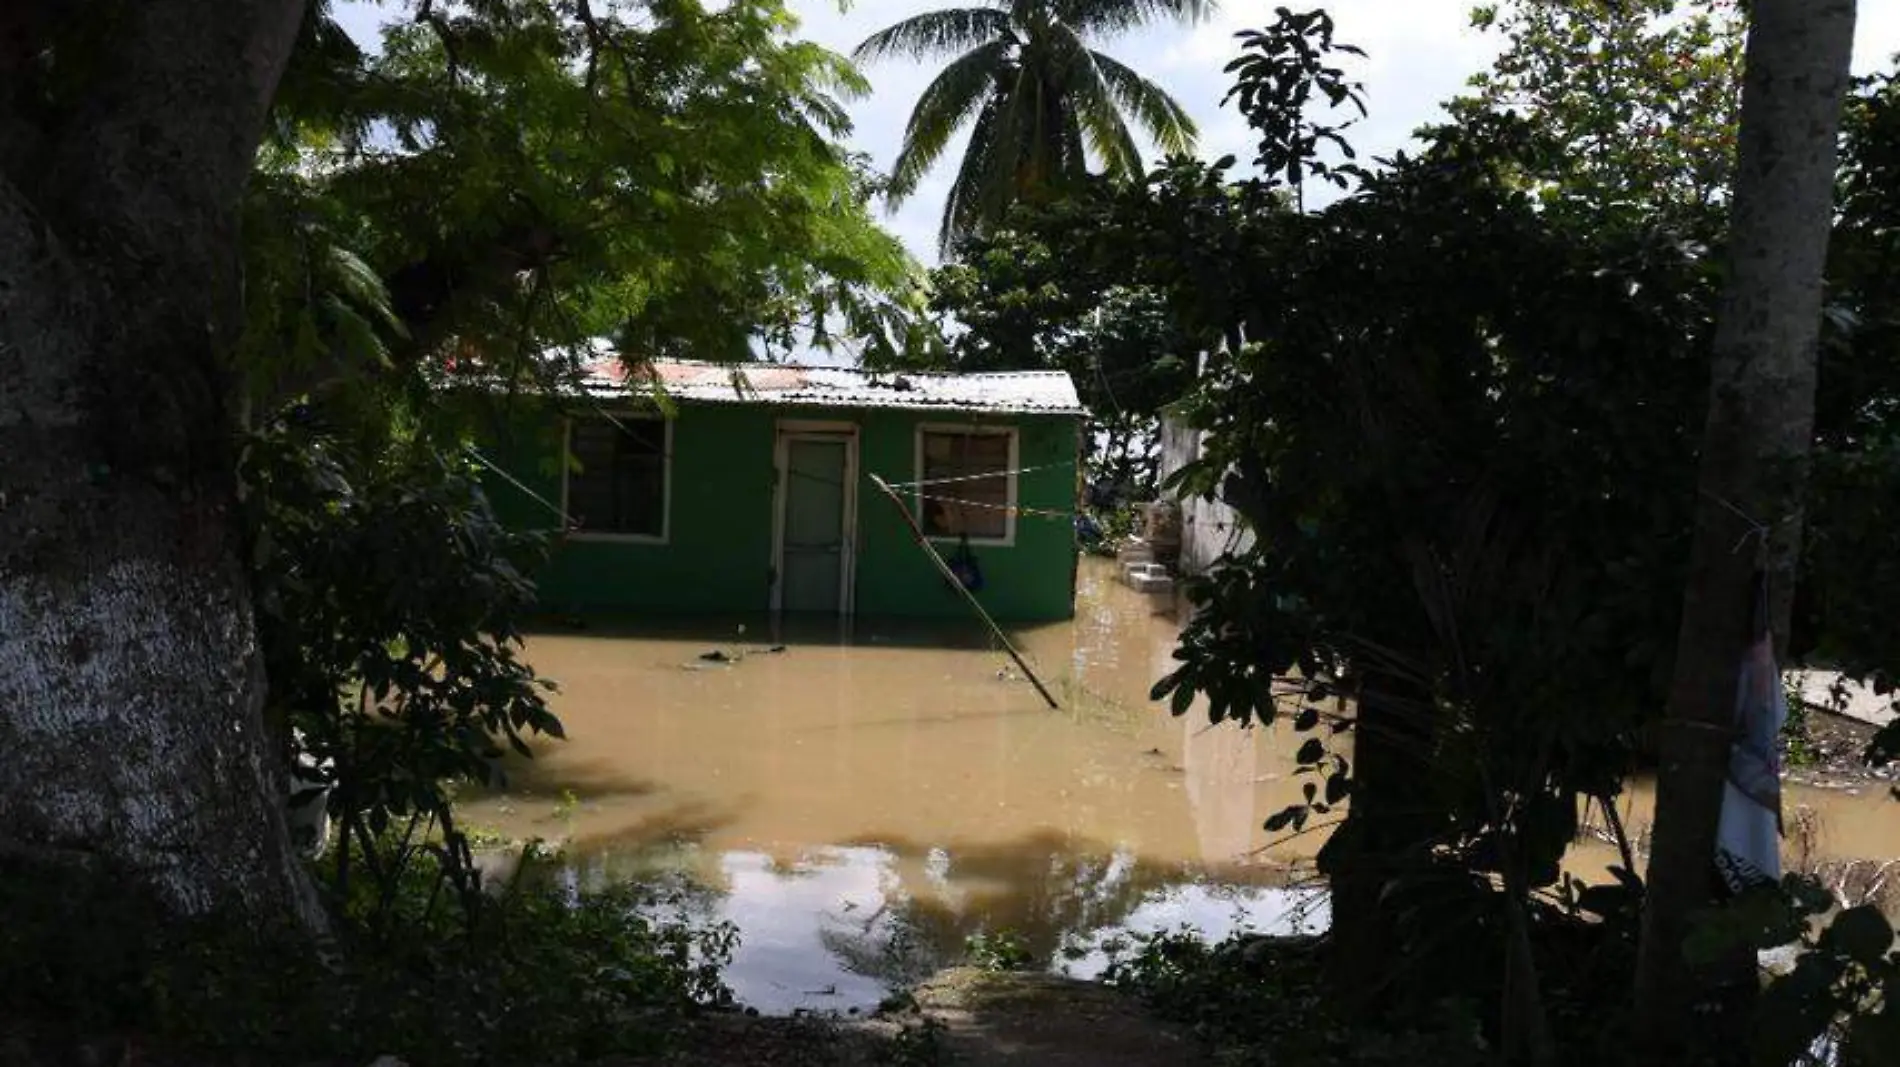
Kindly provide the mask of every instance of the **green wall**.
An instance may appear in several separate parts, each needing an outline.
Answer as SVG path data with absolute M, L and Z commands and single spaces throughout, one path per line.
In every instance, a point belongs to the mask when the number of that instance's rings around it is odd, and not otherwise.
M 767 610 L 772 544 L 776 429 L 779 418 L 858 423 L 860 442 L 858 500 L 856 610 L 859 615 L 946 616 L 969 612 L 913 541 L 897 510 L 868 480 L 869 472 L 897 482 L 916 481 L 915 430 L 920 423 L 1014 426 L 1018 431 L 1020 466 L 1035 469 L 1019 476 L 1018 503 L 1067 515 L 1075 505 L 1078 420 L 1068 416 L 1000 416 L 887 409 L 832 410 L 761 405 L 681 404 L 673 423 L 669 538 L 665 545 L 564 540 L 538 577 L 544 607 L 556 610 L 645 610 L 676 613 L 741 613 Z M 1072 525 L 1067 519 L 1020 515 L 1013 546 L 972 546 L 986 582 L 978 597 L 997 618 L 1026 621 L 1070 616 L 1076 555 Z M 559 413 L 524 405 L 479 443 L 490 461 L 550 503 L 561 502 Z M 559 525 L 553 511 L 501 477 L 491 474 L 486 485 L 501 519 L 517 529 L 551 529 Z

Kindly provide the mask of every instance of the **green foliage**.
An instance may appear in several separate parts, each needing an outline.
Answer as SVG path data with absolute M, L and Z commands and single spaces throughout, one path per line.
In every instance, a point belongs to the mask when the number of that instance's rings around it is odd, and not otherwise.
M 1278 158 L 1264 180 L 1229 184 L 1222 166 L 1171 165 L 1122 202 L 1122 248 L 1141 249 L 1142 276 L 1179 279 L 1164 289 L 1184 331 L 1224 342 L 1180 410 L 1207 434 L 1205 458 L 1177 476 L 1181 490 L 1224 499 L 1256 535 L 1187 589 L 1197 608 L 1156 696 L 1182 715 L 1203 695 L 1212 720 L 1271 721 L 1285 710 L 1302 733 L 1303 800 L 1272 817 L 1270 829 L 1309 830 L 1350 795 L 1350 809 L 1319 855 L 1336 886 L 1336 930 L 1376 930 L 1379 950 L 1359 962 L 1412 975 L 1392 991 L 1420 1010 L 1447 994 L 1469 997 L 1493 1027 L 1506 1028 L 1504 959 L 1563 958 L 1562 923 L 1531 907 L 1535 895 L 1560 892 L 1558 861 L 1574 839 L 1580 804 L 1615 797 L 1634 760 L 1638 727 L 1658 709 L 1676 629 L 1715 284 L 1698 248 L 1665 222 L 1557 211 L 1521 177 L 1546 149 L 1532 126 L 1511 114 L 1472 114 L 1375 176 L 1339 169 L 1352 194 L 1312 214 L 1285 210 L 1285 186 L 1329 140 L 1303 116 L 1248 115 Z M 1250 56 L 1255 108 L 1267 111 L 1298 101 L 1357 102 L 1326 54 L 1341 51 L 1324 19 L 1285 13 Z M 1625 924 L 1591 958 L 1613 956 L 1633 943 Z M 1353 730 L 1353 762 L 1328 738 Z
M 1418 155 L 1346 184 L 1352 195 L 1312 214 L 1275 209 L 1275 186 L 1312 171 L 1275 166 L 1261 182 L 1228 184 L 1221 167 L 1169 166 L 1117 206 L 1134 277 L 1182 279 L 1164 290 L 1184 332 L 1226 342 L 1181 410 L 1208 433 L 1206 459 L 1178 476 L 1181 490 L 1223 498 L 1247 519 L 1257 539 L 1188 587 L 1197 609 L 1156 697 L 1184 715 L 1202 695 L 1213 719 L 1269 720 L 1288 712 L 1303 732 L 1304 800 L 1271 817 L 1270 830 L 1303 830 L 1350 792 L 1351 812 L 1320 853 L 1321 869 L 1335 878 L 1336 935 L 1372 929 L 1379 951 L 1359 962 L 1424 977 L 1394 983 L 1408 999 L 1463 993 L 1502 1031 L 1510 987 L 1496 964 L 1469 965 L 1472 939 L 1495 961 L 1528 936 L 1549 1024 L 1563 1031 L 1573 1005 L 1617 1003 L 1641 887 L 1629 870 L 1612 894 L 1559 881 L 1581 803 L 1612 798 L 1635 763 L 1642 727 L 1660 711 L 1677 626 L 1714 302 L 1724 157 L 1707 151 L 1731 124 L 1738 38 L 1721 16 L 1656 22 L 1667 5 L 1513 4 L 1513 50 Z M 1881 684 L 1900 658 L 1878 617 L 1895 593 L 1882 581 L 1895 479 L 1890 335 L 1893 144 L 1891 82 L 1864 85 L 1850 131 L 1829 350 L 1808 571 L 1816 590 L 1800 645 Z M 1255 108 L 1354 100 L 1324 59 L 1330 24 L 1285 12 L 1247 56 Z M 1269 148 L 1301 160 L 1322 150 L 1303 113 L 1249 116 Z M 1571 949 L 1581 912 L 1616 915 L 1580 972 Z M 1676 69 L 1710 67 L 1704 113 L 1683 117 Z M 1645 143 L 1646 115 L 1683 119 L 1657 146 Z M 1325 735 L 1353 729 L 1356 765 L 1346 767 Z M 1535 899 L 1553 894 L 1573 912 L 1559 922 Z M 1528 935 L 1507 933 L 1514 911 L 1530 916 Z
M 1331 1010 L 1321 980 L 1323 959 L 1314 942 L 1242 935 L 1212 946 L 1186 931 L 1143 936 L 1114 956 L 1103 980 L 1142 999 L 1159 1015 L 1185 1025 L 1212 1050 L 1215 1063 L 1329 1067 L 1334 1064 L 1457 1067 L 1491 1062 L 1486 1043 L 1468 1009 L 1452 1000 L 1435 1005 L 1427 1011 L 1409 1016 L 1389 1015 L 1378 1028 L 1355 1027 Z
M 1179 329 L 1161 290 L 1130 277 L 1120 248 L 1101 239 L 1113 222 L 1116 194 L 1098 183 L 1075 196 L 1042 206 L 1018 206 L 1000 227 L 960 240 L 957 260 L 933 272 L 931 307 L 963 327 L 948 342 L 949 361 L 959 370 L 1059 369 L 1068 372 L 1091 416 L 1086 442 L 1091 477 L 1137 499 L 1153 495 L 1160 410 L 1190 387 L 1198 348 L 1194 339 Z
M 1007 930 L 997 931 L 980 931 L 969 936 L 965 943 L 966 954 L 973 965 L 984 970 L 1000 972 L 1028 970 L 1035 964 L 1035 955 L 1021 936 Z
M 1142 517 L 1136 503 L 1123 501 L 1106 507 L 1091 509 L 1089 513 L 1098 524 L 1101 534 L 1100 538 L 1084 543 L 1084 551 L 1114 559 L 1117 552 L 1137 531 Z
M 1097 39 L 1163 16 L 1192 22 L 1213 6 L 1203 0 L 1032 0 L 1026 3 L 960 8 L 917 14 L 872 35 L 857 47 L 855 57 L 864 61 L 900 56 L 922 59 L 956 56 L 925 90 L 912 112 L 887 193 L 900 204 L 941 157 L 956 131 L 972 123 L 970 139 L 943 212 L 940 240 L 943 250 L 1000 222 L 1014 203 L 1052 200 L 1085 184 L 1092 158 L 1111 181 L 1132 181 L 1145 165 L 1128 121 L 1131 117 L 1166 154 L 1183 155 L 1192 152 L 1197 130 L 1184 109 L 1157 85 L 1093 46 Z
M 1900 272 L 1900 90 L 1900 78 L 1890 73 L 1863 79 L 1849 98 L 1844 112 L 1838 222 L 1831 240 L 1828 273 L 1829 306 L 1820 354 L 1821 370 L 1816 406 L 1817 428 L 1802 587 L 1792 639 L 1795 652 L 1834 666 L 1890 697 L 1900 685 L 1900 643 L 1884 610 L 1900 593 L 1900 562 L 1889 549 L 1892 527 L 1900 518 L 1900 291 L 1892 281 Z M 1890 727 L 1875 739 L 1869 758 L 1882 763 L 1900 756 L 1900 727 Z
M 383 281 L 356 250 L 368 242 L 359 221 L 351 219 L 347 208 L 292 171 L 267 164 L 254 175 L 245 204 L 245 328 L 235 354 L 252 403 L 268 405 L 276 398 L 297 394 L 352 367 L 382 373 L 390 368 L 395 349 L 407 341 L 407 331 L 395 314 Z
M 1819 762 L 1821 757 L 1815 750 L 1812 732 L 1811 711 L 1804 699 L 1796 677 L 1789 677 L 1784 686 L 1784 697 L 1787 713 L 1781 734 L 1784 764 L 1796 768 L 1812 766 Z
M 10 917 L 0 935 L 9 979 L 0 988 L 0 1013 L 54 1029 L 53 1041 L 119 1033 L 140 1049 L 190 1048 L 198 1062 L 363 1062 L 388 1053 L 418 1067 L 591 1063 L 607 1056 L 656 1051 L 681 1014 L 731 1003 L 717 973 L 734 943 L 730 927 L 697 928 L 645 919 L 659 901 L 631 888 L 576 894 L 540 877 L 521 877 L 485 907 L 472 929 L 446 914 L 376 930 L 342 922 L 335 959 L 319 959 L 300 938 L 225 926 L 148 924 L 107 878 L 0 878 L 0 902 Z M 423 916 L 442 876 L 419 865 L 400 884 L 404 914 Z
M 1808 878 L 1788 876 L 1780 886 L 1761 886 L 1699 917 L 1687 949 L 1693 960 L 1710 961 L 1737 949 L 1754 952 L 1795 947 L 1794 965 L 1770 981 L 1758 1005 L 1750 1048 L 1753 1063 L 1765 1067 L 1830 1062 L 1845 1067 L 1866 1067 L 1893 1062 L 1900 1049 L 1900 951 L 1890 920 L 1873 904 L 1835 911 L 1836 902 L 1826 889 Z M 1831 1048 L 1837 1060 L 1815 1059 L 1816 1052 Z M 1832 912 L 1825 925 L 1817 921 Z
M 384 908 L 393 906 L 408 870 L 427 853 L 450 879 L 468 913 L 479 910 L 477 879 L 466 839 L 456 828 L 451 810 L 451 783 L 491 784 L 504 745 L 526 755 L 531 735 L 561 736 L 561 725 L 545 704 L 546 683 L 520 657 L 519 621 L 534 603 L 525 569 L 541 550 L 538 538 L 505 530 L 489 509 L 474 470 L 424 437 L 347 436 L 313 409 L 298 408 L 251 440 L 244 470 L 250 493 L 258 629 L 265 656 L 272 718 L 292 730 L 301 753 L 330 787 L 329 812 L 340 828 L 333 888 L 347 902 L 354 870 L 367 873 Z
M 1459 122 L 1504 111 L 1522 117 L 1535 132 L 1537 151 L 1521 160 L 1514 175 L 1550 206 L 1576 210 L 1590 217 L 1617 216 L 1627 220 L 1667 218 L 1671 224 L 1705 233 L 1720 225 L 1736 149 L 1745 23 L 1737 0 L 1505 0 L 1474 8 L 1472 25 L 1504 35 L 1504 50 L 1491 69 L 1471 79 L 1471 94 L 1451 104 Z
M 1630 730 L 1655 707 L 1674 624 L 1683 532 L 1693 497 L 1690 458 L 1710 289 L 1702 268 L 1663 233 L 1570 227 L 1500 179 L 1490 143 L 1446 136 L 1417 165 L 1400 165 L 1334 208 L 1259 229 L 1278 269 L 1262 277 L 1241 329 L 1252 343 L 1212 365 L 1189 409 L 1210 435 L 1206 460 L 1182 481 L 1222 495 L 1254 525 L 1256 544 L 1189 588 L 1201 610 L 1182 638 L 1179 670 L 1156 691 L 1206 692 L 1214 718 L 1272 719 L 1274 680 L 1298 674 L 1324 702 L 1343 684 L 1362 709 L 1379 703 L 1409 739 L 1413 801 L 1450 816 L 1413 843 L 1494 869 L 1503 835 L 1519 839 L 1533 884 L 1548 883 L 1574 828 L 1576 797 L 1614 794 L 1628 762 Z
M 1309 116 L 1309 108 L 1322 97 L 1329 111 L 1350 105 L 1362 119 L 1367 114 L 1362 85 L 1347 80 L 1342 69 L 1328 63 L 1334 53 L 1363 57 L 1363 49 L 1335 42 L 1333 20 L 1323 9 L 1297 14 L 1280 7 L 1278 21 L 1265 30 L 1240 33 L 1243 53 L 1224 68 L 1235 78 L 1226 100 L 1235 103 L 1260 138 L 1256 163 L 1260 170 L 1294 190 L 1298 200 L 1307 177 L 1316 177 L 1344 190 L 1367 174 L 1350 161 L 1356 154 L 1342 133 L 1354 120 L 1335 126 L 1319 122 Z M 1343 156 L 1348 162 L 1332 165 L 1321 156 L 1322 145 Z
M 360 52 L 320 13 L 311 20 L 274 116 L 277 138 L 263 156 L 259 216 L 319 220 L 381 278 L 408 337 L 392 349 L 403 369 L 459 351 L 518 375 L 545 350 L 613 332 L 635 357 L 678 355 L 737 360 L 810 342 L 884 354 L 927 345 L 917 267 L 871 216 L 869 169 L 839 144 L 849 127 L 840 99 L 863 90 L 864 82 L 843 58 L 790 36 L 795 23 L 780 0 L 705 5 L 694 0 L 623 4 L 458 0 L 417 5 L 413 18 L 389 23 L 376 54 Z M 286 283 L 260 291 L 258 319 L 297 293 L 293 249 L 258 247 L 278 267 L 263 274 Z M 263 244 L 290 242 L 295 229 Z

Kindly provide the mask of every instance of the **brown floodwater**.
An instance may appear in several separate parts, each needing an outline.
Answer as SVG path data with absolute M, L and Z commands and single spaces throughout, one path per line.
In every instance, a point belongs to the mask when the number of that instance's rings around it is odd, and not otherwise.
M 569 738 L 509 767 L 509 791 L 468 801 L 463 822 L 514 836 L 564 841 L 572 878 L 592 884 L 624 879 L 689 885 L 679 904 L 697 918 L 733 922 L 741 938 L 726 978 L 742 1002 L 768 1012 L 863 1008 L 961 955 L 971 934 L 1008 931 L 1047 966 L 1086 976 L 1103 968 L 1108 945 L 1130 933 L 1189 927 L 1209 936 L 1324 928 L 1327 907 L 1310 874 L 1324 831 L 1289 837 L 1264 831 L 1266 816 L 1301 797 L 1292 727 L 1210 726 L 1199 709 L 1178 720 L 1146 698 L 1151 683 L 1170 668 L 1176 627 L 1172 614 L 1114 581 L 1111 563 L 1084 559 L 1074 621 L 1020 629 L 1013 635 L 1064 706 L 1052 712 L 974 621 L 651 619 L 540 633 L 528 639 L 529 661 L 562 687 L 553 702 Z M 1847 793 L 1796 789 L 1790 803 L 1816 807 L 1822 855 L 1900 856 L 1900 810 L 1880 810 L 1884 789 Z M 1587 878 L 1615 858 L 1607 846 L 1584 841 L 1573 866 Z M 1633 791 L 1624 818 L 1638 833 L 1647 822 L 1646 793 Z
M 1321 835 L 1283 841 L 1261 828 L 1267 815 L 1299 797 L 1290 726 L 1244 730 L 1170 715 L 1146 699 L 1150 684 L 1170 666 L 1176 624 L 1149 599 L 1119 585 L 1103 561 L 1084 560 L 1074 622 L 1022 628 L 1012 635 L 1064 706 L 1052 712 L 972 619 L 924 623 L 913 620 L 797 621 L 775 629 L 767 618 L 608 623 L 530 637 L 528 659 L 562 687 L 553 703 L 569 738 L 509 767 L 510 791 L 468 803 L 463 821 L 516 837 L 562 839 L 582 880 L 687 878 L 701 917 L 734 921 L 741 939 L 727 978 L 742 1001 L 766 1011 L 869 1007 L 891 989 L 961 955 L 968 935 L 1007 930 L 1040 958 L 1084 975 L 1101 969 L 1103 942 L 1125 933 L 1190 926 L 1216 937 L 1244 927 L 1270 932 L 1325 924 L 1324 898 L 1299 883 Z M 701 659 L 715 650 L 733 662 Z

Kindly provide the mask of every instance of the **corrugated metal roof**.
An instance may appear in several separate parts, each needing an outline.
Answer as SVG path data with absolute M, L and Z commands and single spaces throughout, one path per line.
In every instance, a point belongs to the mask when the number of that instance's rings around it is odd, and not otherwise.
M 680 400 L 713 403 L 752 403 L 812 407 L 863 407 L 1021 414 L 1085 414 L 1070 376 L 1064 371 L 1031 371 L 980 373 L 918 372 L 873 372 L 856 369 L 765 363 L 727 364 L 691 361 L 656 360 L 637 369 L 635 382 L 657 380 L 668 394 Z M 587 365 L 587 389 L 594 394 L 624 395 L 630 385 L 625 367 L 618 358 L 596 359 Z

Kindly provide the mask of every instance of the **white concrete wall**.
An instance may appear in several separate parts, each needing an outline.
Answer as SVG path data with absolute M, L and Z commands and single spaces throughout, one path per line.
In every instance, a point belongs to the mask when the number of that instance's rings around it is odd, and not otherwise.
M 1179 568 L 1183 574 L 1200 573 L 1230 547 L 1240 549 L 1251 543 L 1252 533 L 1243 529 L 1235 512 L 1223 503 L 1189 496 L 1177 497 L 1182 513 L 1182 547 Z M 1159 472 L 1162 481 L 1201 455 L 1204 435 L 1170 415 L 1162 418 Z

